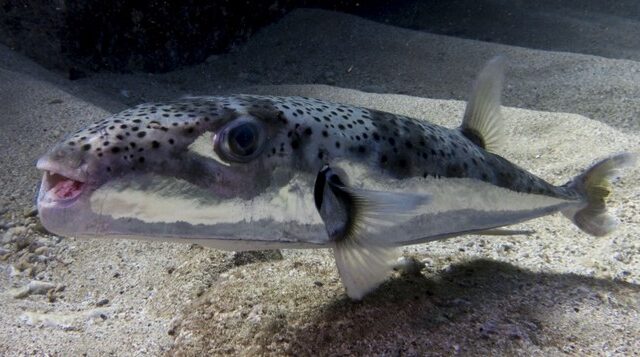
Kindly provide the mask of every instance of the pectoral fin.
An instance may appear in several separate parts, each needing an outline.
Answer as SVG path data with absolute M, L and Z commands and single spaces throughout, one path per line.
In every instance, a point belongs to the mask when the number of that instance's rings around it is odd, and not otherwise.
M 324 222 L 329 236 L 335 243 L 334 252 L 339 273 L 348 295 L 353 299 L 360 299 L 387 279 L 396 255 L 395 248 L 378 239 L 371 239 L 370 234 L 382 227 L 388 226 L 408 217 L 412 217 L 418 208 L 429 201 L 429 196 L 367 190 L 348 187 L 335 170 L 325 166 L 318 174 L 314 190 L 315 204 Z
M 349 297 L 355 300 L 360 300 L 368 293 L 374 290 L 387 279 L 392 269 L 393 264 L 398 255 L 395 248 L 369 244 L 365 240 L 358 236 L 354 236 L 335 243 L 334 254 L 338 270 L 343 284 Z

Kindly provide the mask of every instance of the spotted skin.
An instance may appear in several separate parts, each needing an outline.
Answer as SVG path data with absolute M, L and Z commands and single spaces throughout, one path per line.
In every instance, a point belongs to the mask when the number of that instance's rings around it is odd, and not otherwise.
M 161 168 L 165 158 L 187 149 L 194 139 L 207 132 L 214 132 L 226 123 L 242 115 L 258 118 L 266 124 L 270 131 L 270 136 L 261 155 L 251 164 L 266 168 L 285 164 L 314 173 L 335 159 L 349 159 L 367 163 L 396 178 L 425 177 L 452 177 L 477 179 L 518 192 L 533 193 L 565 198 L 576 198 L 577 194 L 562 186 L 554 186 L 518 167 L 499 156 L 486 151 L 464 135 L 460 130 L 447 128 L 399 115 L 302 97 L 281 97 L 238 95 L 226 97 L 191 97 L 172 102 L 142 104 L 109 117 L 73 134 L 57 151 L 77 160 L 84 160 L 90 155 L 105 172 L 133 170 L 151 166 Z

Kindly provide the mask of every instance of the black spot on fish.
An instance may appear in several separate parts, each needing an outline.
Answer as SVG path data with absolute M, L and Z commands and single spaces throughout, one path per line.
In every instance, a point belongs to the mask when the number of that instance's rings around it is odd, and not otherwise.
M 153 142 L 152 140 L 152 148 L 156 149 L 160 147 L 160 143 L 159 142 L 154 140 Z
M 446 171 L 446 176 L 449 177 L 464 177 L 464 172 L 460 166 L 458 165 L 452 164 L 447 166 Z
M 111 147 L 111 152 L 115 154 L 119 152 L 120 150 L 120 148 L 118 147 L 113 147 L 112 149 Z
M 82 146 L 82 148 L 85 152 L 86 151 L 90 150 L 91 146 L 90 144 L 86 144 Z

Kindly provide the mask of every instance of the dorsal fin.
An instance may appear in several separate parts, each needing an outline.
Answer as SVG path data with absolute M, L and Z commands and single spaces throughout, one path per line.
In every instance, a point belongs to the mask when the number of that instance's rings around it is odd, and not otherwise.
M 474 84 L 471 96 L 468 102 L 460 130 L 468 139 L 490 152 L 496 152 L 499 148 L 503 139 L 504 134 L 503 121 L 500 109 L 501 104 L 500 100 L 504 77 L 505 58 L 501 56 L 498 56 L 489 61 L 478 76 Z

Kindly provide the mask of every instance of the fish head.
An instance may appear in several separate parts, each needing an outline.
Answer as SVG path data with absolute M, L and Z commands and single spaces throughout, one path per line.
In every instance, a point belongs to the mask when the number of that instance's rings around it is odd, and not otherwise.
M 74 133 L 54 147 L 37 161 L 37 168 L 44 171 L 37 201 L 40 218 L 45 228 L 54 233 L 65 236 L 96 237 L 117 237 L 162 240 L 184 240 L 197 243 L 217 241 L 249 241 L 262 240 L 270 234 L 272 240 L 295 240 L 307 234 L 306 229 L 316 230 L 321 221 L 313 206 L 312 192 L 313 176 L 301 168 L 305 164 L 277 146 L 287 138 L 287 121 L 281 117 L 282 112 L 267 100 L 235 98 L 193 97 L 170 103 L 141 105 L 114 115 Z M 229 248 L 238 249 L 235 243 Z

